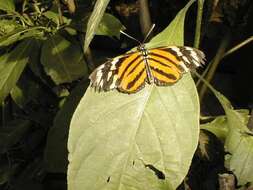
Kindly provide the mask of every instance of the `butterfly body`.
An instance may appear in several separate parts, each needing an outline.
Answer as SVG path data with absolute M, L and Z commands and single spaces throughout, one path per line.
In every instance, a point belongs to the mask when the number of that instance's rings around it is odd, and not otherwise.
M 146 83 L 150 84 L 154 84 L 158 86 L 166 86 L 171 85 L 175 83 L 181 78 L 183 74 L 187 72 L 191 69 L 199 66 L 204 63 L 204 54 L 199 50 L 194 48 L 183 46 L 171 46 L 155 48 L 151 49 L 147 49 L 144 44 L 141 44 L 136 51 L 125 54 L 114 58 L 108 61 L 97 68 L 93 72 L 90 76 L 91 82 L 91 87 L 93 87 L 98 91 L 108 91 L 113 89 L 117 89 L 121 92 L 128 93 L 135 93 L 144 88 Z

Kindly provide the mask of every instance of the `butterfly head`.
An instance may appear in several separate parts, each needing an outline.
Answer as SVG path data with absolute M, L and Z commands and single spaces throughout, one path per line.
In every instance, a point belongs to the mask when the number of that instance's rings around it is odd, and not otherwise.
M 146 44 L 141 43 L 140 44 L 137 48 L 137 50 L 142 52 L 146 50 L 145 45 Z

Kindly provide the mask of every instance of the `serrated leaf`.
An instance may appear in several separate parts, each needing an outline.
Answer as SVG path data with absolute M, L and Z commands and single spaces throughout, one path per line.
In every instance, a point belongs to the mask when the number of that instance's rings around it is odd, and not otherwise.
M 0 9 L 8 12 L 10 11 L 11 12 L 15 11 L 15 7 L 14 0 L 0 0 Z
M 8 54 L 5 54 L 0 57 L 0 101 L 1 103 L 10 92 L 15 85 L 19 78 L 28 61 L 30 52 L 30 48 L 32 47 L 31 42 L 32 41 L 25 41 L 21 43 L 15 48 L 15 49 Z
M 45 71 L 52 79 L 57 85 L 62 83 L 71 82 L 86 75 L 87 73 L 87 66 L 85 63 L 81 49 L 77 44 L 71 43 L 60 35 L 56 35 L 54 36 L 49 38 L 43 45 L 41 55 L 41 62 L 44 67 Z
M 248 116 L 245 112 L 241 112 L 234 110 L 231 104 L 227 98 L 217 91 L 213 90 L 216 97 L 217 97 L 223 108 L 227 117 L 229 130 L 227 137 L 225 141 L 225 150 L 231 154 L 227 155 L 225 163 L 226 167 L 236 175 L 238 181 L 238 185 L 244 185 L 249 182 L 253 182 L 253 164 L 252 166 L 253 160 L 253 134 L 247 127 Z
M 71 123 L 68 145 L 69 155 L 68 180 L 68 190 L 88 189 L 101 190 L 113 190 L 134 189 L 138 190 L 163 189 L 169 190 L 176 189 L 187 174 L 192 158 L 198 144 L 199 128 L 199 104 L 196 89 L 190 74 L 186 74 L 178 83 L 169 87 L 159 87 L 147 84 L 145 88 L 139 92 L 131 95 L 120 93 L 116 91 L 96 93 L 90 88 L 86 92 L 73 116 Z M 184 24 L 178 24 L 174 27 L 168 27 L 162 32 L 167 45 L 172 41 L 179 45 L 183 45 L 183 32 Z M 185 18 L 186 9 L 195 1 L 191 0 L 187 5 L 186 8 L 178 13 Z M 177 15 L 177 19 L 182 23 L 184 19 Z M 150 41 L 153 44 L 160 42 L 155 39 Z M 176 33 L 172 40 L 171 33 Z
M 110 0 L 105 0 L 101 1 L 97 0 L 92 13 L 90 17 L 87 25 L 87 29 L 85 37 L 84 50 L 86 52 L 89 46 L 89 45 L 95 34 L 95 30 L 96 31 L 103 16 L 106 8 Z

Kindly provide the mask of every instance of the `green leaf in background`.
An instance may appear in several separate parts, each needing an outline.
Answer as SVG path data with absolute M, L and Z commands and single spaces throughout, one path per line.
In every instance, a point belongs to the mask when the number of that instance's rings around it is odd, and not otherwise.
M 14 175 L 18 168 L 18 164 L 11 164 L 10 165 L 9 160 L 4 161 L 6 160 L 1 159 L 0 166 L 0 185 L 4 185 L 5 184 L 9 181 L 10 181 L 11 177 Z
M 21 26 L 15 21 L 13 20 L 6 20 L 2 19 L 4 20 L 0 20 L 0 36 L 2 36 L 10 33 L 17 28 Z
M 59 16 L 58 12 L 57 12 L 50 10 L 48 11 L 42 13 L 42 14 L 49 19 L 55 23 L 59 26 L 60 25 L 59 20 Z M 71 19 L 66 18 L 68 17 L 62 16 L 63 20 L 63 22 L 64 24 L 69 25 L 69 24 L 71 21 Z
M 120 36 L 120 30 L 124 30 L 125 28 L 117 18 L 110 14 L 105 13 L 103 16 L 101 21 L 95 33 L 97 35 L 106 35 L 111 37 L 116 36 L 118 39 Z
M 0 0 L 0 9 L 8 12 L 12 12 L 15 11 L 15 7 L 14 0 Z
M 10 33 L 6 33 L 6 35 L 1 36 L 0 39 L 0 47 L 3 46 L 7 46 L 12 44 L 20 40 L 22 40 L 26 38 L 32 37 L 37 38 L 42 38 L 44 34 L 44 32 L 40 29 L 42 28 L 37 27 L 25 28 L 19 27 L 14 30 L 13 29 Z
M 16 84 L 27 63 L 29 58 L 30 50 L 32 49 L 32 45 L 30 40 L 26 40 L 18 45 L 15 49 L 8 54 L 5 54 L 0 57 L 0 101 L 1 103 L 10 92 Z
M 231 171 L 236 175 L 238 181 L 238 185 L 244 185 L 249 182 L 253 181 L 253 142 L 253 134 L 247 127 L 248 115 L 243 112 L 234 110 L 231 104 L 222 94 L 217 91 L 213 89 L 213 91 L 221 104 L 224 110 L 227 117 L 228 124 L 229 130 L 227 137 L 225 141 L 225 150 L 231 154 L 227 155 L 225 163 L 227 168 Z
M 44 67 L 45 72 L 48 74 L 57 85 L 62 83 L 71 82 L 86 75 L 87 75 L 87 66 L 84 60 L 82 52 L 80 46 L 70 42 L 61 36 L 56 34 L 55 36 L 51 37 L 44 43 L 42 47 L 41 58 L 41 62 Z
M 75 89 L 72 90 L 70 95 L 69 95 L 61 108 L 55 117 L 53 127 L 51 127 L 48 133 L 47 143 L 45 151 L 45 155 L 44 157 L 46 169 L 48 172 L 55 173 L 65 173 L 67 170 L 68 161 L 67 160 L 67 153 L 68 155 L 67 146 L 68 132 L 71 119 L 76 107 L 78 104 L 80 100 L 83 95 L 83 93 L 88 86 L 88 82 L 83 80 L 77 85 Z
M 228 132 L 228 125 L 226 116 L 220 116 L 216 117 L 213 121 L 200 125 L 201 130 L 202 129 L 205 129 L 211 132 L 217 136 L 218 138 L 224 142 L 227 136 Z
M 100 21 L 101 21 L 104 14 L 106 8 L 110 0 L 105 0 L 101 1 L 97 0 L 94 8 L 92 13 L 90 17 L 87 25 L 87 29 L 85 37 L 84 50 L 84 52 L 86 52 L 88 48 L 90 43 L 94 36 L 98 26 L 99 26 Z
M 71 122 L 68 144 L 69 156 L 68 179 L 68 190 L 75 190 L 87 189 L 100 190 L 114 190 L 132 189 L 141 190 L 160 189 L 173 190 L 177 188 L 187 174 L 194 153 L 198 144 L 199 130 L 199 105 L 198 98 L 195 86 L 190 74 L 186 74 L 178 83 L 168 87 L 159 87 L 147 84 L 145 88 L 139 92 L 131 95 L 120 93 L 116 90 L 108 92 L 95 93 L 93 89 L 88 89 L 78 106 L 75 112 Z M 162 32 L 167 45 L 170 45 L 170 40 L 178 45 L 183 45 L 183 37 L 184 23 L 175 25 L 177 27 L 168 27 Z M 187 5 L 179 14 L 184 17 L 187 9 L 194 1 L 192 0 Z M 154 44 L 158 42 L 155 40 L 150 41 Z M 171 39 L 171 33 L 175 34 Z M 183 18 L 178 21 L 183 22 Z
M 106 13 L 105 12 L 95 32 L 96 35 L 104 35 L 112 37 L 115 36 L 118 38 L 120 37 L 120 30 L 125 30 L 125 28 L 119 20 L 114 16 L 110 14 Z M 82 26 L 85 33 L 87 25 L 87 24 L 84 23 L 84 26 Z M 87 21 L 88 17 L 86 17 L 87 19 L 83 21 L 85 22 L 89 22 Z
M 31 101 L 33 101 L 37 102 L 36 98 L 37 99 L 41 99 L 40 95 L 42 90 L 38 84 L 33 80 L 25 75 L 21 75 L 20 79 L 19 80 L 16 85 L 15 85 L 11 91 L 10 96 L 11 94 L 12 99 L 20 108 L 25 109 L 27 105 L 28 107 L 31 106 Z M 28 109 L 26 109 L 26 112 L 28 112 Z M 29 63 L 30 65 L 30 60 Z

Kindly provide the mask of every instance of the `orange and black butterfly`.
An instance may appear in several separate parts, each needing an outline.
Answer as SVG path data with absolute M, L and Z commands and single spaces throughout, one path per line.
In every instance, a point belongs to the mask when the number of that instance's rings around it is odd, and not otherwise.
M 91 87 L 93 87 L 98 91 L 108 91 L 113 89 L 117 89 L 121 92 L 128 93 L 133 93 L 137 92 L 143 88 L 146 84 L 146 83 L 150 84 L 154 83 L 158 86 L 166 86 L 171 85 L 175 83 L 181 78 L 183 74 L 194 68 L 198 67 L 202 64 L 204 64 L 205 57 L 203 52 L 197 49 L 191 47 L 181 46 L 172 46 L 162 47 L 150 49 L 146 49 L 144 45 L 140 43 L 141 45 L 137 47 L 137 51 L 131 52 L 114 58 L 108 61 L 97 68 L 93 72 L 90 76 L 91 83 Z

